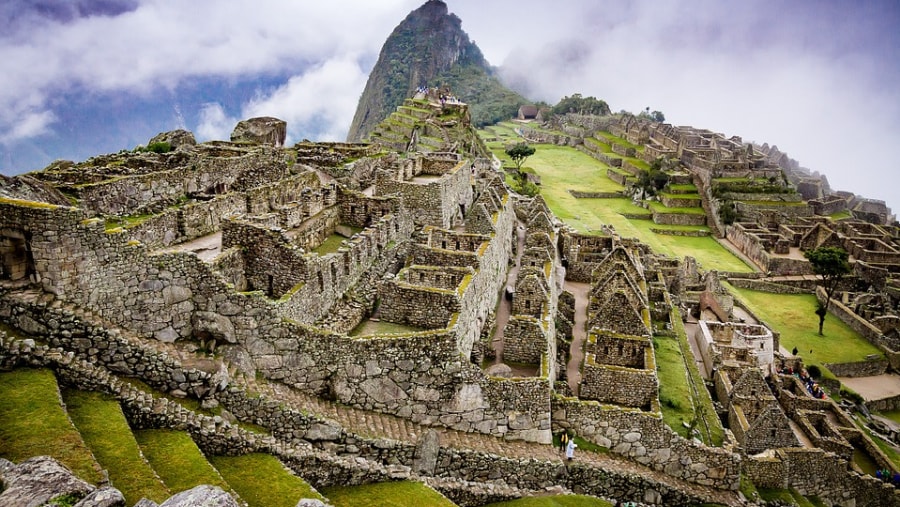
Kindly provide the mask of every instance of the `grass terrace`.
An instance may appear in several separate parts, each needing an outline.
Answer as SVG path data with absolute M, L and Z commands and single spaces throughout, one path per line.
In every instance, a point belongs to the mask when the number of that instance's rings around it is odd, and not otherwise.
M 409 481 L 400 481 L 370 484 L 358 486 L 324 488 L 322 492 L 335 507 L 367 507 L 376 505 L 380 507 L 456 507 L 454 503 L 433 489 L 421 483 Z
M 325 499 L 305 481 L 292 473 L 276 458 L 268 454 L 254 453 L 235 457 L 213 456 L 208 459 L 224 478 L 250 507 L 295 507 L 301 498 L 312 498 L 322 500 Z
M 601 131 L 596 134 L 606 139 L 612 143 L 619 144 L 628 148 L 633 148 L 639 152 L 643 152 L 644 148 L 643 146 L 634 144 L 624 139 L 618 137 L 609 132 L 605 131 Z
M 41 454 L 51 456 L 65 465 L 81 478 L 93 484 L 98 484 L 102 478 L 99 467 L 82 437 L 69 418 L 61 402 L 56 378 L 49 369 L 18 369 L 13 371 L 0 374 L 0 456 L 16 463 Z
M 535 146 L 537 152 L 525 162 L 542 178 L 541 194 L 552 211 L 562 220 L 580 232 L 587 234 L 595 233 L 605 225 L 612 225 L 622 237 L 635 237 L 646 243 L 656 252 L 670 256 L 679 257 L 689 254 L 695 257 L 705 269 L 713 269 L 729 272 L 752 272 L 753 269 L 723 247 L 713 237 L 692 237 L 656 234 L 653 229 L 682 231 L 709 230 L 706 226 L 679 226 L 657 225 L 650 220 L 651 212 L 634 204 L 629 198 L 597 199 L 577 199 L 569 193 L 569 189 L 593 192 L 613 192 L 623 190 L 622 186 L 608 179 L 607 172 L 611 168 L 586 154 L 571 147 L 540 144 Z M 494 153 L 501 159 L 511 164 L 499 143 L 491 143 Z M 628 219 L 623 214 L 632 216 L 643 215 L 647 220 Z
M 659 202 L 651 201 L 648 204 L 651 210 L 657 213 L 679 214 L 702 215 L 706 215 L 702 207 L 675 207 L 671 208 L 666 206 Z
M 424 329 L 411 326 L 384 321 L 373 320 L 367 319 L 362 322 L 349 333 L 349 336 L 362 336 L 392 334 L 404 334 L 415 333 L 424 331 Z
M 841 363 L 863 361 L 870 355 L 884 357 L 882 352 L 832 314 L 827 315 L 823 330 L 825 336 L 818 336 L 818 317 L 815 313 L 817 302 L 815 296 L 810 294 L 777 294 L 737 288 L 729 285 L 729 289 L 750 309 L 770 326 L 781 333 L 780 342 L 783 349 L 792 350 L 795 346 L 807 365 L 817 364 L 825 371 L 824 363 Z
M 145 498 L 161 503 L 172 494 L 159 478 L 142 454 L 135 438 L 118 402 L 114 399 L 100 393 L 66 389 L 63 395 L 70 417 L 101 466 L 108 471 L 110 480 L 123 494 L 128 504 L 132 505 Z
M 180 492 L 194 487 L 200 484 L 207 484 L 217 486 L 227 491 L 231 489 L 214 467 L 208 461 L 187 432 L 171 430 L 138 430 L 134 434 L 145 456 L 168 488 L 174 492 Z

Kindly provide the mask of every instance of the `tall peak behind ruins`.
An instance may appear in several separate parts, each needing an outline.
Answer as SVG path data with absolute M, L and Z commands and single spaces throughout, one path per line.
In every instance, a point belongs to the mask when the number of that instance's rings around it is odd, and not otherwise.
M 462 29 L 460 18 L 449 12 L 446 4 L 440 0 L 428 0 L 425 4 L 410 13 L 393 31 L 384 44 L 362 94 L 347 137 L 348 141 L 358 141 L 366 138 L 372 130 L 420 87 L 447 86 L 462 100 L 471 105 L 472 120 L 475 125 L 484 125 L 514 116 L 518 107 L 529 101 L 505 87 L 497 80 L 479 48 Z

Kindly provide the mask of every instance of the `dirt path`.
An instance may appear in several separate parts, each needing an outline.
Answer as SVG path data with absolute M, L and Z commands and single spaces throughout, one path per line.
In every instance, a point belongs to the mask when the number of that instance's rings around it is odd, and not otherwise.
M 495 333 L 492 339 L 492 347 L 495 352 L 496 359 L 495 363 L 503 362 L 503 347 L 504 329 L 509 319 L 511 312 L 511 301 L 505 297 L 505 290 L 498 307 L 495 321 L 496 327 Z M 524 225 L 521 221 L 517 221 L 517 226 L 516 230 L 517 236 L 516 255 L 514 265 L 509 269 L 505 287 L 515 287 L 519 267 L 524 250 L 525 242 L 525 229 Z
M 589 283 L 566 281 L 564 286 L 565 290 L 572 293 L 575 297 L 575 317 L 572 332 L 572 342 L 570 346 L 570 359 L 567 365 L 566 372 L 569 386 L 573 394 L 578 395 L 581 378 L 581 371 L 580 367 L 584 358 L 584 344 L 586 336 L 587 306 L 591 287 Z

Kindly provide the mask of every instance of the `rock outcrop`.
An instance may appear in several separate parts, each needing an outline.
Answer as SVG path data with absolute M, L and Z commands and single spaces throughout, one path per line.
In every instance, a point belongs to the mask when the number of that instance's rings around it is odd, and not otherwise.
M 277 118 L 269 117 L 258 117 L 241 121 L 237 124 L 232 133 L 230 138 L 232 142 L 247 142 L 270 145 L 277 147 L 283 146 L 286 138 L 286 122 Z

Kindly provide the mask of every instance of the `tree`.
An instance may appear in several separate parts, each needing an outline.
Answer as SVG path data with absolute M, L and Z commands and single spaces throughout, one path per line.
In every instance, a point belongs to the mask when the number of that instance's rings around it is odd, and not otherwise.
M 509 147 L 505 151 L 507 155 L 511 158 L 516 167 L 517 174 L 521 171 L 521 167 L 527 158 L 535 153 L 535 148 L 530 146 L 526 143 L 518 143 Z
M 823 336 L 823 324 L 833 295 L 839 283 L 843 277 L 851 272 L 848 252 L 841 248 L 825 246 L 804 252 L 805 256 L 809 261 L 815 274 L 821 276 L 822 285 L 826 294 L 826 300 L 824 304 L 820 302 L 816 310 L 819 320 L 819 335 Z

